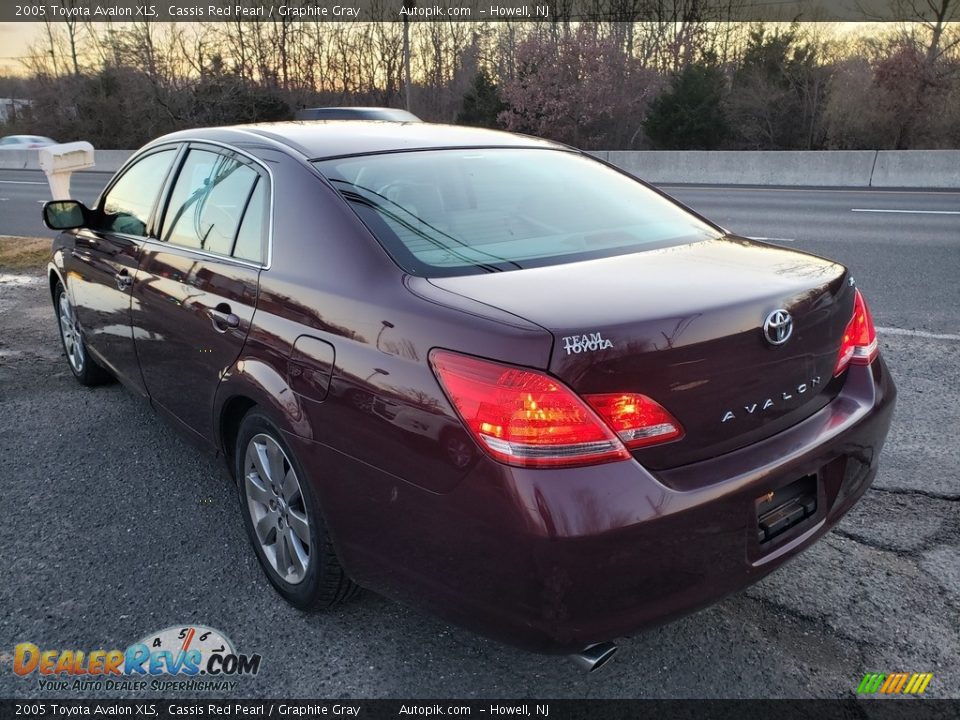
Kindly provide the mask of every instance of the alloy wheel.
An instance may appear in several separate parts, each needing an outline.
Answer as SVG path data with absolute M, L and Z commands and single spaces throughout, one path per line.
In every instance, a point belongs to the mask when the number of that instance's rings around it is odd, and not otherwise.
M 74 372 L 79 375 L 83 372 L 85 361 L 83 346 L 75 313 L 64 291 L 60 294 L 58 304 L 58 316 L 59 326 L 68 360 Z
M 250 439 L 245 454 L 243 479 L 247 504 L 256 537 L 265 558 L 275 572 L 288 584 L 297 584 L 305 578 L 311 560 L 310 527 L 304 498 L 297 475 L 289 459 L 275 439 L 261 432 Z

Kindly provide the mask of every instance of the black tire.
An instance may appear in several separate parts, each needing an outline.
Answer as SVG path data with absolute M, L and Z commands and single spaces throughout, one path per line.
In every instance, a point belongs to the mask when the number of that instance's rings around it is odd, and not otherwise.
M 247 414 L 241 422 L 236 442 L 233 462 L 243 519 L 251 544 L 268 579 L 283 598 L 292 605 L 303 610 L 324 610 L 345 602 L 357 594 L 360 588 L 344 573 L 325 527 L 316 494 L 300 464 L 272 422 L 254 407 Z M 282 508 L 291 514 L 304 513 L 309 525 L 308 561 L 302 577 L 292 582 L 273 566 L 277 559 L 271 560 L 255 528 L 254 512 L 267 507 L 249 498 L 247 452 L 255 438 L 262 445 L 264 436 L 273 440 L 283 453 L 283 467 L 294 471 L 301 500 Z M 260 474 L 255 467 L 250 470 L 256 482 L 260 483 Z M 262 478 L 264 487 L 272 483 L 266 478 Z M 294 528 L 288 521 L 287 528 L 291 534 Z M 271 554 L 276 558 L 280 550 L 273 550 Z M 277 537 L 278 530 L 274 526 L 273 537 Z M 283 543 L 277 538 L 277 546 Z
M 113 379 L 109 372 L 95 361 L 88 352 L 82 337 L 82 331 L 76 319 L 75 312 L 62 283 L 58 282 L 54 291 L 54 307 L 61 341 L 68 365 L 77 381 L 84 386 L 98 386 L 109 382 Z

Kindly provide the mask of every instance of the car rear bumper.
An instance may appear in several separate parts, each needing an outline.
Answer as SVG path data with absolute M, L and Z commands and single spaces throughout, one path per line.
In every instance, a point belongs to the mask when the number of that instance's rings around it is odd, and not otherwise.
M 347 571 L 361 584 L 504 642 L 544 652 L 569 652 L 692 612 L 760 579 L 820 537 L 847 512 L 871 484 L 892 417 L 897 393 L 881 358 L 868 367 L 852 367 L 841 394 L 825 408 L 797 425 L 763 441 L 719 457 L 653 475 L 633 460 L 592 467 L 545 471 L 511 468 L 483 459 L 452 492 L 437 494 L 348 458 L 319 443 L 288 437 L 320 491 L 332 537 Z M 807 475 L 816 477 L 817 507 L 813 514 L 775 539 L 761 544 L 757 530 L 757 500 Z

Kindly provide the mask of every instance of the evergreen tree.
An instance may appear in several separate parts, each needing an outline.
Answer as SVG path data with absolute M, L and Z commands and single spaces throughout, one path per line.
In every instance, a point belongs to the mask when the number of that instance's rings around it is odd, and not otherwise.
M 788 30 L 769 30 L 762 25 L 755 26 L 751 31 L 742 62 L 735 72 L 727 111 L 736 131 L 735 145 L 747 149 L 817 149 L 823 141 L 821 121 L 828 81 L 826 70 L 818 64 L 815 44 L 802 37 L 800 25 L 795 24 Z
M 501 98 L 498 87 L 484 70 L 480 70 L 475 75 L 470 89 L 464 94 L 461 108 L 456 119 L 457 124 L 479 127 L 496 128 L 501 126 L 498 120 L 498 116 L 506 107 Z
M 708 57 L 705 61 L 690 64 L 672 78 L 670 87 L 654 100 L 644 122 L 644 128 L 648 137 L 657 149 L 714 149 L 722 145 L 728 136 L 729 128 L 724 107 L 725 79 L 719 67 L 713 58 Z

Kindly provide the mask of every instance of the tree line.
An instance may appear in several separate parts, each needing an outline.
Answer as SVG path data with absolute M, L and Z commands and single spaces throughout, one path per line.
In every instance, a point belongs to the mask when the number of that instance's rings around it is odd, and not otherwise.
M 944 12 L 930 20 L 862 26 L 854 31 L 844 25 L 719 22 L 692 15 L 669 22 L 413 23 L 408 26 L 411 65 L 410 110 L 426 120 L 502 128 L 533 134 L 591 149 L 884 149 L 960 147 L 960 31 L 948 12 L 951 0 L 941 0 Z M 188 127 L 290 119 L 298 108 L 339 105 L 404 106 L 408 100 L 404 81 L 403 22 L 308 23 L 281 21 L 192 24 L 51 22 L 23 60 L 23 74 L 0 78 L 0 96 L 28 99 L 0 129 L 1 133 L 45 134 L 62 141 L 86 139 L 98 147 L 134 148 L 161 134 Z

